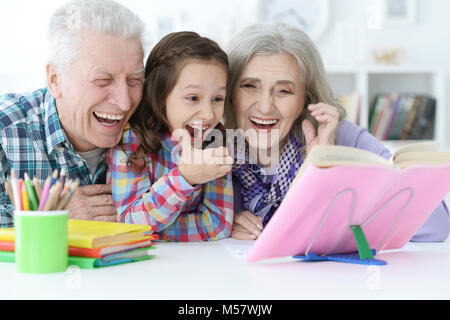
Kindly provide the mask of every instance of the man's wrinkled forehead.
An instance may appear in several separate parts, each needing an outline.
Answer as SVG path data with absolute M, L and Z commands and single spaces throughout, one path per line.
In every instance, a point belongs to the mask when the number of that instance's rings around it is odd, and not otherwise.
M 100 67 L 94 67 L 93 71 L 92 72 L 93 75 L 104 75 L 109 76 L 115 78 L 119 76 L 116 72 L 111 71 L 104 69 Z M 135 71 L 130 72 L 126 74 L 126 77 L 129 77 L 135 75 L 142 76 L 140 75 L 144 76 L 145 71 L 145 67 L 141 66 Z
M 77 69 L 83 69 L 83 73 L 90 76 L 97 75 L 104 75 L 114 77 L 123 76 L 127 77 L 139 74 L 145 74 L 145 70 L 143 58 L 143 52 L 141 44 L 139 40 L 131 38 L 119 38 L 97 33 L 88 34 L 81 42 L 79 47 L 80 53 L 77 60 L 73 66 Z M 76 72 L 77 70 L 72 70 Z

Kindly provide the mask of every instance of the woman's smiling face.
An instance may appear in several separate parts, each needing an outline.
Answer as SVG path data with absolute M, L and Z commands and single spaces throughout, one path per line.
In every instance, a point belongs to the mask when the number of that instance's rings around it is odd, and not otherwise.
M 260 138 L 256 144 L 248 141 L 253 148 L 264 149 L 270 149 L 277 145 L 282 146 L 289 134 L 295 121 L 300 115 L 303 110 L 305 99 L 305 90 L 300 69 L 296 60 L 292 55 L 285 53 L 274 55 L 268 55 L 258 54 L 253 56 L 244 68 L 241 76 L 233 92 L 232 99 L 236 114 L 238 128 L 246 132 L 250 129 L 255 131 Z

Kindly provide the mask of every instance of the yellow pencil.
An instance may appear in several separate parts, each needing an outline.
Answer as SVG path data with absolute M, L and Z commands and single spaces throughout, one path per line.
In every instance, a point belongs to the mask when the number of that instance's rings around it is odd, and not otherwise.
M 26 183 L 22 183 L 22 191 L 21 189 L 22 194 L 23 210 L 24 211 L 30 211 L 30 206 L 29 199 L 27 191 L 25 184 Z

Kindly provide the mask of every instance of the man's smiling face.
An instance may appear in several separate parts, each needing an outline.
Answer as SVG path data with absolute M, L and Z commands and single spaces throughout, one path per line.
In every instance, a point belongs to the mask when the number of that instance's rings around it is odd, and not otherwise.
M 136 109 L 142 97 L 144 76 L 143 53 L 140 41 L 136 39 L 126 39 L 104 34 L 94 33 L 88 33 L 80 42 L 80 53 L 70 65 L 66 73 L 60 74 L 58 83 L 59 93 L 55 98 L 60 121 L 71 143 L 78 152 L 88 151 L 98 148 L 107 148 L 117 145 L 130 118 Z

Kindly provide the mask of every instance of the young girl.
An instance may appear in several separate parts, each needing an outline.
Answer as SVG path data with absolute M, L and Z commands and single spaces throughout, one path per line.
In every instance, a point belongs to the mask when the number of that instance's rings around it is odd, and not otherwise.
M 226 147 L 208 148 L 195 150 L 198 140 L 204 141 L 212 130 L 221 126 L 219 122 L 223 116 L 228 68 L 228 57 L 216 43 L 193 32 L 179 32 L 170 34 L 161 40 L 152 51 L 148 59 L 145 72 L 144 97 L 124 133 L 122 143 L 108 152 L 107 158 L 109 166 L 108 181 L 112 184 L 113 198 L 122 223 L 151 225 L 162 241 L 192 241 L 215 240 L 230 236 L 233 219 L 233 203 L 231 173 L 232 160 Z M 188 161 L 185 154 L 196 154 L 195 161 Z

